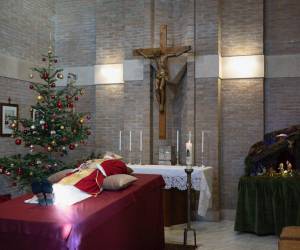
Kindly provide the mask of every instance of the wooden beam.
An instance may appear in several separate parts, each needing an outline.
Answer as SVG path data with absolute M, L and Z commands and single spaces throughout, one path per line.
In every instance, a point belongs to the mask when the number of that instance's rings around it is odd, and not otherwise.
M 160 48 L 163 52 L 167 47 L 167 25 L 161 25 L 160 28 Z
M 137 49 L 133 50 L 133 55 L 136 56 L 144 56 L 140 53 L 138 52 L 140 51 L 145 55 L 148 57 L 150 57 L 150 58 L 155 56 L 156 55 L 160 53 L 160 48 L 144 48 L 140 49 Z
M 164 53 L 169 54 L 184 53 L 189 51 L 190 49 L 191 51 L 191 46 L 178 46 L 174 47 L 168 47 L 164 49 Z
M 166 111 L 162 112 L 159 112 L 159 139 L 161 139 L 165 140 L 166 138 Z

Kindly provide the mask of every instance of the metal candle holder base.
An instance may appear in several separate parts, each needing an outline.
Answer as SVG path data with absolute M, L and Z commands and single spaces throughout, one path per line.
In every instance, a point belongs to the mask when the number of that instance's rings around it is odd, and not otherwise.
M 187 237 L 188 231 L 192 231 L 193 232 L 194 240 L 194 246 L 197 247 L 196 236 L 196 230 L 191 227 L 191 187 L 192 189 L 191 175 L 193 171 L 193 168 L 186 168 L 185 171 L 187 175 L 187 226 L 184 230 L 184 245 L 187 245 Z

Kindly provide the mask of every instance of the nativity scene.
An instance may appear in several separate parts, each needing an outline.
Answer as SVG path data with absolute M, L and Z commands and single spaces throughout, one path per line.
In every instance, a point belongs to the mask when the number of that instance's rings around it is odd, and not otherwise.
M 262 1 L 178 0 L 122 0 L 104 1 L 9 0 L 0 3 L 2 18 L 0 22 L 0 212 L 0 249 L 7 250 L 60 250 L 158 250 L 213 249 L 258 250 L 274 249 L 283 250 L 300 249 L 300 220 L 298 214 L 300 207 L 300 131 L 299 70 L 300 36 L 298 32 L 300 5 L 297 1 Z

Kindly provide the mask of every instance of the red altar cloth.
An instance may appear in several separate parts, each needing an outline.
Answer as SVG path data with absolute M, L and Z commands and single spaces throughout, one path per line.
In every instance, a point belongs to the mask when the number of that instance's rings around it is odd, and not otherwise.
M 125 190 L 117 191 L 104 191 L 97 197 L 91 197 L 81 202 L 69 207 L 59 207 L 55 206 L 43 207 L 38 205 L 24 204 L 24 200 L 30 197 L 28 195 L 0 204 L 0 250 L 7 250 L 99 250 L 162 250 L 164 246 L 163 212 L 162 205 L 162 189 L 165 183 L 160 175 L 136 175 L 139 179 Z

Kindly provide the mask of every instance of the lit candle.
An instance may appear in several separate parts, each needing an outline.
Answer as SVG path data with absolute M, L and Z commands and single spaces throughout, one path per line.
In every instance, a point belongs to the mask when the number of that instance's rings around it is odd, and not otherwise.
M 143 133 L 141 129 L 140 134 L 140 151 L 144 150 L 143 149 L 143 142 L 142 144 L 143 140 Z
M 129 135 L 129 150 L 131 153 L 132 149 L 132 144 L 131 146 L 132 143 L 131 139 L 132 141 L 132 133 L 130 130 Z
M 177 139 L 176 150 L 178 154 L 179 151 L 179 130 L 177 130 Z
M 122 149 L 122 132 L 120 129 L 119 134 L 119 150 L 121 153 Z
M 192 145 L 191 141 L 188 141 L 186 144 L 186 162 L 187 168 L 191 168 L 193 163 L 193 156 Z
M 204 132 L 202 129 L 202 138 L 201 151 L 203 154 L 204 150 Z

